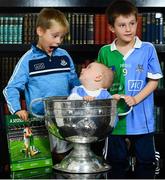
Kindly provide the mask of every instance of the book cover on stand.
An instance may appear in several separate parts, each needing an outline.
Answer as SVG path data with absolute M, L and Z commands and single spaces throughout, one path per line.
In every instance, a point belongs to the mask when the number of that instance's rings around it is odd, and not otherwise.
M 20 119 L 17 115 L 5 115 L 6 127 L 7 136 L 8 148 L 10 159 L 10 166 L 11 172 L 42 167 L 51 166 L 52 166 L 52 160 L 50 148 L 48 132 L 45 126 L 45 122 L 44 119 L 39 119 L 35 117 L 31 116 L 30 116 L 28 121 L 24 121 Z

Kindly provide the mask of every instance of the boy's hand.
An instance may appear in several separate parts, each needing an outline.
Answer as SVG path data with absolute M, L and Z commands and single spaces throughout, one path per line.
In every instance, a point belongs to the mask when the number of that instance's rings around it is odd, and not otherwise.
M 120 101 L 121 95 L 119 94 L 116 94 L 112 95 L 112 98 L 118 101 L 119 99 Z
M 85 96 L 84 95 L 83 100 L 89 101 L 93 101 L 95 98 L 96 97 L 89 96 Z
M 19 116 L 19 118 L 20 118 L 25 121 L 29 120 L 28 119 L 28 115 L 29 115 L 27 111 L 25 110 L 19 110 L 21 111 L 17 111 L 15 114 Z
M 137 104 L 135 98 L 136 97 L 130 96 L 126 96 L 125 94 L 125 98 L 124 98 L 126 103 L 127 103 L 128 106 L 132 106 Z

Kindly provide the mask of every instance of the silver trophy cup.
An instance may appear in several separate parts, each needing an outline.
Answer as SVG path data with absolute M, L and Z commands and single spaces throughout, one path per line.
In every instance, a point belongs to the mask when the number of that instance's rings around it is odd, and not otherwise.
M 94 154 L 90 148 L 91 143 L 105 139 L 107 136 L 113 129 L 117 119 L 117 116 L 127 115 L 132 109 L 125 113 L 119 114 L 117 112 L 117 101 L 113 99 L 95 100 L 89 102 L 82 100 L 67 100 L 66 97 L 48 97 L 50 98 L 37 99 L 33 100 L 30 108 L 33 115 L 39 117 L 43 118 L 44 117 L 33 113 L 32 108 L 33 104 L 39 101 L 43 101 L 45 110 L 45 120 L 48 131 L 57 137 L 70 142 L 73 144 L 73 150 L 58 164 L 54 165 L 54 169 L 66 172 L 73 173 L 94 173 L 106 171 L 110 169 L 109 165 L 105 163 L 103 157 L 99 157 Z

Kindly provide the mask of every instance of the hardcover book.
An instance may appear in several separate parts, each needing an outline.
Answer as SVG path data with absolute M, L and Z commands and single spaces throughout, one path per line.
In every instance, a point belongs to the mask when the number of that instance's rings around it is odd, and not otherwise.
M 52 161 L 50 148 L 48 132 L 45 126 L 45 122 L 44 119 L 39 119 L 32 116 L 30 116 L 28 121 L 24 121 L 20 119 L 17 115 L 5 115 L 6 125 L 7 135 L 8 147 L 10 158 L 10 167 L 11 171 L 16 171 L 30 169 L 49 166 L 52 166 Z

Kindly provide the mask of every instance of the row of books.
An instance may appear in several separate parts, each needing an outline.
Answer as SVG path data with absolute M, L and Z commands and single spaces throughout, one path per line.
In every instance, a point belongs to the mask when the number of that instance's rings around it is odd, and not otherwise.
M 22 44 L 23 42 L 23 21 L 24 17 L 22 16 L 0 16 L 0 44 Z
M 142 40 L 151 42 L 155 44 L 161 44 L 165 43 L 165 39 L 164 41 L 165 35 L 165 23 L 163 22 L 164 18 L 162 13 L 157 12 L 153 12 L 151 13 L 143 13 L 141 14 L 142 18 L 141 22 L 142 21 L 140 26 L 142 27 L 142 36 L 141 38 Z
M 9 79 L 11 76 L 15 66 L 18 61 L 20 57 L 14 56 L 4 56 L 0 57 L 0 78 L 1 76 L 0 86 L 2 89 L 6 86 L 9 80 Z
M 64 40 L 64 44 L 105 44 L 110 43 L 115 39 L 115 35 L 109 31 L 107 17 L 103 14 L 76 13 L 66 13 L 66 16 L 69 22 L 70 26 L 70 31 Z M 37 36 L 36 35 L 36 26 L 37 13 L 30 13 L 28 14 L 22 14 L 15 16 L 0 16 L 0 44 L 29 44 L 34 41 L 36 41 Z M 138 15 L 138 23 L 137 34 L 142 40 L 151 42 L 157 44 L 163 44 L 165 41 L 165 24 L 163 21 L 163 14 L 158 12 L 150 12 L 146 13 L 142 13 Z

